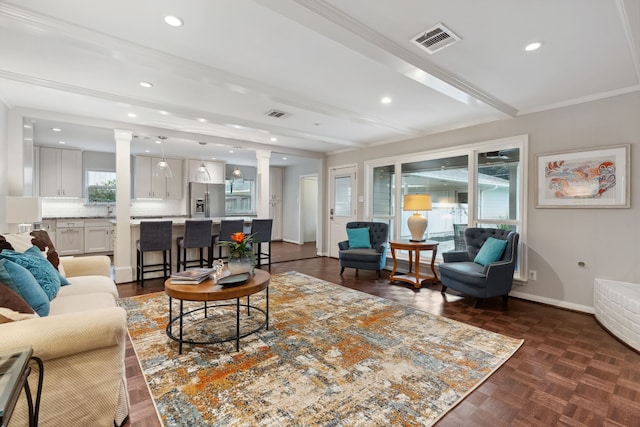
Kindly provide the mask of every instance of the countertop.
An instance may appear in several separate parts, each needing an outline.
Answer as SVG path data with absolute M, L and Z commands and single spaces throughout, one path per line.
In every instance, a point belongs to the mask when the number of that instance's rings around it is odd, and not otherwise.
M 251 223 L 253 217 L 224 217 L 202 218 L 176 217 L 164 217 L 160 218 L 146 218 L 130 219 L 130 226 L 139 226 L 141 221 L 162 221 L 171 220 L 174 226 L 177 225 L 184 225 L 185 221 L 190 219 L 197 220 L 212 220 L 214 224 L 219 224 L 223 219 L 236 220 L 243 220 L 247 223 Z M 116 223 L 115 219 L 110 222 Z
M 223 219 L 234 220 L 243 219 L 246 223 L 250 223 L 254 217 L 246 216 L 215 217 L 209 218 L 191 218 L 187 216 L 132 216 L 129 221 L 130 225 L 138 227 L 141 221 L 162 221 L 171 220 L 174 225 L 184 225 L 185 221 L 190 219 L 199 220 L 211 219 L 215 224 L 219 224 Z M 42 221 L 54 221 L 77 220 L 100 219 L 109 220 L 112 224 L 116 224 L 116 216 L 80 216 L 78 217 L 46 217 L 42 218 Z

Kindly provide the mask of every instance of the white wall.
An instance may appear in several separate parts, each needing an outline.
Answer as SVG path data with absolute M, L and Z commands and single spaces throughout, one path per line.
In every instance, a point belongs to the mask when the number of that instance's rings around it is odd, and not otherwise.
M 8 180 L 7 176 L 8 148 L 8 107 L 0 100 L 0 230 L 8 230 L 8 226 L 6 222 L 6 197 L 8 194 Z
M 523 134 L 529 134 L 528 222 L 528 269 L 537 270 L 537 280 L 515 288 L 513 294 L 531 299 L 590 312 L 593 305 L 593 282 L 596 277 L 640 284 L 640 185 L 635 185 L 640 180 L 640 92 L 600 100 L 418 138 L 368 149 L 333 155 L 327 158 L 328 167 L 357 161 L 359 173 L 363 174 L 363 161 L 383 158 Z M 538 154 L 620 144 L 631 144 L 631 209 L 536 209 L 535 204 L 535 161 Z M 364 182 L 358 179 L 358 195 L 363 195 Z M 585 262 L 584 267 L 579 266 L 578 262 Z

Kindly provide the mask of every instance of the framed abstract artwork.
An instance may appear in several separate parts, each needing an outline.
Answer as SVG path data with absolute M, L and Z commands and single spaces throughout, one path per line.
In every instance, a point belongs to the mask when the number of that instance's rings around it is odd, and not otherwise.
M 624 145 L 536 155 L 536 166 L 537 181 L 536 190 L 536 207 L 541 208 L 630 208 L 629 156 L 630 144 Z

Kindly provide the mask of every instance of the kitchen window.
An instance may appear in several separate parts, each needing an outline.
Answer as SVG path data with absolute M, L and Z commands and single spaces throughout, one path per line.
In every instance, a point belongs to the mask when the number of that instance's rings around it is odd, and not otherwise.
M 107 171 L 87 170 L 86 183 L 86 193 L 88 202 L 94 204 L 102 204 L 115 203 L 116 199 L 116 173 L 112 171 Z
M 241 181 L 235 180 L 225 180 L 225 214 L 229 215 L 240 214 L 254 214 L 256 210 L 255 205 L 256 194 L 255 191 L 255 180 L 245 179 Z

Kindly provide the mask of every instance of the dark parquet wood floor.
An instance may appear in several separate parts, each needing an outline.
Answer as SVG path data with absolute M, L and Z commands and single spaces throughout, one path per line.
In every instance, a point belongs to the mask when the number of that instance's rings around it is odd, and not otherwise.
M 273 263 L 271 274 L 292 271 L 297 271 L 354 289 L 414 306 L 422 310 L 510 336 L 524 339 L 525 343 L 510 360 L 436 424 L 440 426 L 640 426 L 640 355 L 608 334 L 591 315 L 574 312 L 512 298 L 504 309 L 500 299 L 488 300 L 478 309 L 472 308 L 472 299 L 451 294 L 441 295 L 439 285 L 432 285 L 416 290 L 408 286 L 389 283 L 387 271 L 379 279 L 374 271 L 361 271 L 357 277 L 354 270 L 348 268 L 341 277 L 337 259 L 316 257 L 313 245 L 300 246 L 286 243 L 273 243 L 273 250 L 282 259 L 308 258 L 303 260 Z M 127 375 L 131 406 L 129 426 L 161 426 L 130 342 L 127 348 Z M 144 289 L 135 283 L 118 285 L 121 297 L 163 291 L 162 280 L 146 280 Z

